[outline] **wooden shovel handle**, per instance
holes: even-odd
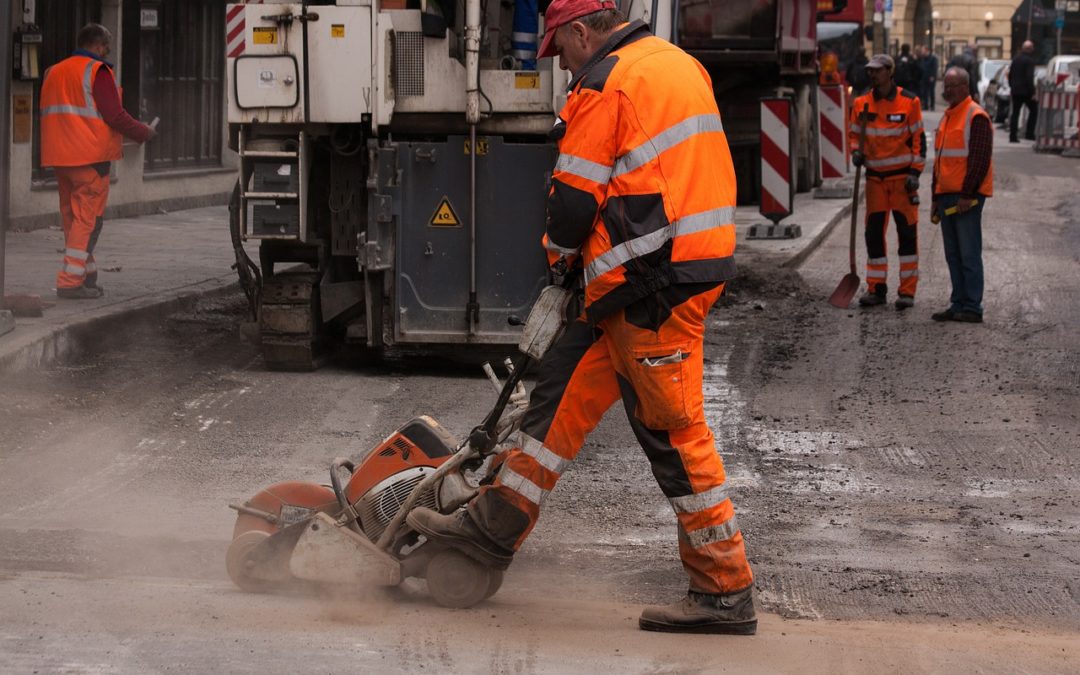
[[[853,202],[851,212],[851,220],[849,250],[850,273],[857,275],[856,264],[856,241],[857,217],[860,194],[862,167],[860,164],[856,169],[855,180],[853,190]],[[863,110],[859,113],[858,118],[860,123],[859,150],[863,155],[865,163],[865,154],[864,149],[866,137],[866,126],[868,115],[868,104],[864,104]]]

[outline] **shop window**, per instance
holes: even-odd
[[[990,38],[978,37],[976,41],[977,54],[979,59],[999,59],[1003,58],[1003,38]]]
[[[134,36],[139,49],[125,55],[125,66],[139,73],[137,94],[124,98],[132,113],[147,123],[159,116],[158,136],[145,147],[145,171],[156,171],[220,165],[223,136],[224,16],[225,0],[143,0],[125,3],[125,37]],[[138,11],[128,13],[128,5],[136,6]]]

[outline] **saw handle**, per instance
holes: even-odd
[[[332,488],[342,509],[343,516],[347,518],[347,525],[354,531],[358,533],[363,533],[358,523],[359,517],[352,505],[348,501],[341,483],[340,470],[343,469],[349,471],[350,475],[355,472],[355,467],[353,463],[347,459],[341,458],[335,458],[332,463],[330,473]]]

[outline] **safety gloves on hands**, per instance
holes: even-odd
[[[860,150],[856,150],[852,152],[851,159],[853,165],[857,167],[863,166],[864,162],[864,155]]]
[[[919,187],[919,177],[914,175],[909,174],[905,181],[905,191],[910,193],[918,191]]]

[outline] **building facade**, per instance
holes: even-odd
[[[44,70],[67,57],[74,50],[77,31],[88,22],[104,24],[114,35],[110,57],[121,85],[124,106],[133,116],[147,123],[159,116],[158,136],[145,146],[125,142],[123,159],[114,163],[107,218],[225,203],[236,179],[237,158],[227,147],[224,29],[225,0],[31,0],[11,4],[17,66],[4,75],[11,79],[10,190],[10,227],[28,229],[58,224],[56,185],[50,170],[40,167],[40,130],[38,104]]]
[[[944,64],[951,56],[961,53],[968,44],[976,46],[980,59],[1006,59],[1012,57],[1012,20],[1021,0],[892,0],[891,25],[886,10],[889,4],[883,0],[865,0],[867,22],[873,22],[875,53],[888,45],[889,53],[898,53],[901,44],[931,46]]]

